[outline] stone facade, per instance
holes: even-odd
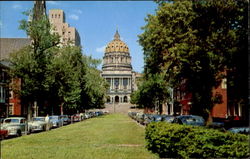
[[[68,23],[65,22],[65,15],[63,10],[57,9],[51,9],[53,10],[49,10],[49,18],[50,22],[54,28],[53,32],[57,33],[60,35],[61,39],[60,38],[61,45],[65,45],[69,44],[73,46],[80,46],[80,37],[78,32],[75,27],[70,27]]]
[[[114,103],[112,102],[121,103],[129,103],[130,101],[130,96],[133,91],[137,90],[136,80],[141,77],[141,74],[137,73],[132,70],[131,59],[128,46],[124,42],[120,40],[120,36],[117,30],[114,36],[114,38],[107,46],[105,50],[105,54],[103,58],[103,63],[101,76],[106,79],[106,80],[110,85],[110,87],[107,93],[108,96],[107,103]]]

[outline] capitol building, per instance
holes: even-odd
[[[142,76],[140,73],[137,73],[132,70],[131,59],[129,49],[126,43],[121,40],[118,31],[115,32],[114,39],[110,42],[109,42],[105,49],[105,53],[103,59],[103,63],[101,75],[108,82],[110,86],[107,93],[108,97],[107,99],[107,103],[114,103],[112,102],[121,103],[129,103],[130,101],[130,96],[133,91],[137,90],[137,83],[138,79]]]

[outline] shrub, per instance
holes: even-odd
[[[204,127],[196,127],[183,125],[164,123],[166,122],[160,122],[154,123],[154,122],[149,124],[146,128],[146,132],[147,148],[154,153],[158,153],[160,157],[175,158],[245,158],[250,157],[248,141],[250,140],[247,135],[238,134],[234,134],[229,132],[221,132],[217,130],[212,129],[208,129]]]

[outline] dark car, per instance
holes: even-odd
[[[153,114],[145,114],[144,119],[143,125],[147,125],[153,121],[154,121],[154,119]]]
[[[60,115],[60,117],[63,121],[63,125],[71,124],[70,123],[71,121],[68,115]]]
[[[172,115],[162,115],[162,121],[170,123],[172,123],[175,117]]]
[[[174,118],[173,123],[175,123],[183,125],[187,125],[200,126],[205,126],[205,119],[204,121],[203,117],[195,115],[180,115],[182,116],[178,116]]]
[[[155,122],[163,121],[162,120],[162,116],[160,115],[153,115],[154,121]]]
[[[250,133],[250,127],[235,127],[228,129],[229,132],[236,133],[244,134],[249,135]]]

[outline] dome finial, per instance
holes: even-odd
[[[116,34],[115,32],[114,39],[116,40],[120,40],[120,36],[118,32],[118,29],[116,29]]]

